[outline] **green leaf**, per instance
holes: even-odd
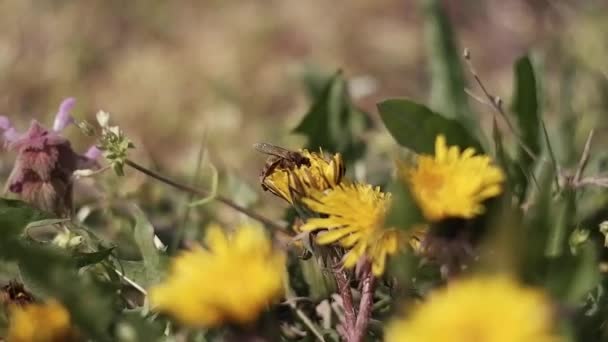
[[[497,125],[496,119],[494,117],[493,122],[492,134],[494,145],[495,155],[495,159],[497,163],[507,175],[507,183],[509,184],[508,188],[521,199],[525,196],[525,190],[524,186],[527,182],[525,175],[508,153],[504,146],[503,137]]]
[[[597,285],[600,280],[600,275],[598,266],[598,257],[593,243],[589,242],[581,247],[576,255],[566,255],[546,261],[548,265],[548,272],[546,280],[549,291],[557,297],[569,304],[576,305]]]
[[[388,187],[388,191],[392,194],[392,202],[391,207],[387,214],[385,225],[388,227],[396,227],[400,229],[407,230],[413,228],[416,224],[424,222],[423,216],[412,195],[408,186],[400,180],[396,179],[391,182]]]
[[[326,86],[331,80],[334,75],[328,73],[322,70],[318,67],[314,65],[307,65],[302,75],[302,80],[311,99],[314,100],[322,96],[324,90]]]
[[[144,212],[137,205],[132,205],[131,210],[132,214],[135,219],[134,232],[134,238],[142,256],[145,270],[148,278],[152,283],[156,283],[160,281],[162,273],[164,268],[161,262],[161,254],[154,244],[154,239],[155,235],[153,226],[148,220]]]
[[[574,190],[569,189],[565,189],[555,201],[550,205],[551,221],[545,254],[548,256],[555,257],[562,255],[568,248],[568,238],[570,234],[574,229],[574,219],[576,216],[576,194]]]
[[[144,317],[141,308],[131,310],[124,310],[121,319],[115,327],[117,341],[164,341],[160,339],[163,335],[163,328],[160,321],[155,321],[151,319]]]
[[[77,252],[73,253],[73,259],[77,267],[79,268],[101,262],[111,255],[111,254],[115,247],[111,247],[109,248],[103,248],[98,251],[89,253]]]
[[[461,53],[457,46],[451,25],[440,0],[421,0],[424,18],[427,53],[430,59],[431,91],[430,107],[434,110],[443,113],[446,117],[459,119],[472,133],[477,134],[479,130],[477,123],[477,117],[470,107],[465,90],[466,84],[460,58]]]
[[[123,276],[131,280],[142,287],[147,288],[156,283],[156,282],[149,278],[143,261],[139,261],[125,260],[113,258],[112,262],[113,269],[117,270]]]
[[[483,151],[478,141],[471,136],[468,132],[458,121],[446,118],[424,106],[406,99],[389,99],[378,104],[380,115],[386,127],[399,144],[412,150],[418,153],[434,154],[435,139],[438,134],[443,134],[446,138],[448,145],[456,145],[462,148],[472,147],[479,151]]]
[[[4,238],[20,234],[27,225],[33,222],[44,220],[52,217],[52,215],[35,208],[25,202],[18,200],[4,198],[0,198],[0,226],[2,229],[2,234],[0,234],[0,238]]]
[[[529,187],[527,193],[524,203],[528,209],[523,219],[523,234],[516,236],[518,240],[525,244],[525,248],[521,248],[522,252],[517,255],[521,259],[519,263],[524,273],[524,278],[531,281],[538,278],[539,274],[546,266],[546,258],[547,242],[552,229],[552,220],[553,190],[551,185],[554,177],[554,171],[551,164],[547,161],[542,161],[537,164],[536,177],[539,187]]]
[[[306,260],[300,260],[300,265],[303,276],[308,286],[309,292],[308,297],[315,302],[329,297],[331,294],[336,292],[337,286],[334,278],[331,273],[326,271],[320,258],[314,257]]]
[[[537,156],[540,151],[541,142],[538,98],[536,80],[532,63],[527,55],[518,59],[515,65],[514,71],[515,85],[512,109],[516,116],[518,126],[518,130],[523,143]],[[520,147],[518,153],[518,158],[526,170],[527,170],[534,160]]]
[[[365,150],[365,145],[361,137],[362,133],[371,127],[371,121],[368,115],[355,107],[352,103],[348,94],[346,82],[341,72],[337,72],[324,84],[323,89],[315,100],[311,108],[293,132],[304,135],[308,138],[307,149],[314,150],[323,149],[333,153],[341,153],[346,161],[352,161],[361,157]]]

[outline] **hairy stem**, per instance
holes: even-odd
[[[345,341],[351,342],[353,334],[355,330],[356,318],[356,314],[353,302],[352,292],[351,291],[349,278],[342,266],[338,257],[334,256],[332,259],[333,264],[332,269],[338,288],[339,293],[342,299],[344,312],[344,319],[343,326],[340,332]]]
[[[354,331],[352,341],[355,342],[360,342],[364,340],[369,322],[373,305],[373,299],[375,287],[375,277],[372,272],[371,265],[368,264],[363,274],[362,281],[362,293]]]

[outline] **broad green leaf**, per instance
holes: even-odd
[[[120,272],[121,277],[125,277],[139,285],[145,288],[155,284],[156,282],[149,278],[143,261],[134,261],[128,260],[112,259],[114,268],[116,271]]]
[[[533,67],[529,57],[525,56],[517,60],[514,70],[514,96],[512,108],[516,116],[518,127],[518,133],[521,137],[522,141],[535,155],[539,155],[541,143],[539,112],[539,107],[536,80]],[[520,147],[518,153],[518,158],[526,170],[528,170],[533,161],[527,152]]]
[[[134,232],[134,238],[142,256],[147,278],[154,283],[159,282],[162,274],[163,266],[161,262],[161,254],[154,244],[154,239],[155,235],[153,226],[148,220],[144,212],[140,208],[135,205],[131,205],[131,212],[135,219]]]
[[[507,176],[507,184],[509,189],[516,197],[520,204],[524,199],[528,184],[532,183],[536,183],[533,172],[529,167],[525,167],[520,163],[509,155],[508,151],[505,148],[502,135],[497,125],[496,118],[493,121],[493,137],[495,148],[495,157],[498,164],[503,170]]]
[[[160,321],[156,320],[156,321],[144,317],[141,308],[131,310],[127,310],[123,311],[122,317],[117,323],[114,328],[116,337],[118,341],[163,341],[160,339],[163,335],[163,328]]]
[[[321,258],[314,257],[306,260],[300,260],[300,265],[303,276],[308,286],[309,292],[308,297],[315,301],[321,300],[329,297],[331,294],[336,292],[337,286],[333,277],[330,272],[325,271]]]
[[[418,153],[433,154],[436,136],[442,133],[446,138],[448,145],[456,145],[462,148],[473,147],[478,151],[482,151],[481,147],[478,141],[471,136],[468,132],[458,121],[446,118],[424,106],[406,99],[389,99],[378,104],[380,115],[386,127],[399,144],[412,150]]]
[[[551,185],[554,177],[554,171],[551,163],[546,160],[543,160],[537,164],[536,177],[539,187],[529,187],[524,201],[525,207],[528,208],[523,219],[523,224],[524,234],[517,237],[524,247],[522,250],[520,264],[523,268],[524,274],[524,278],[531,281],[535,280],[539,277],[539,273],[546,267],[546,261],[545,252],[547,248],[547,242],[552,229],[551,207],[553,204],[553,190]]]
[[[576,202],[575,204],[576,195],[574,190],[565,189],[556,200],[554,200],[550,207],[551,217],[550,231],[548,237],[545,253],[547,256],[554,257],[561,256],[568,247],[568,238],[570,234],[574,229],[574,219],[576,216]]]
[[[558,258],[553,258],[546,261],[548,269],[546,277],[546,286],[553,295],[569,304],[574,305],[580,304],[582,299],[597,285],[600,280],[600,275],[598,267],[598,257],[593,243],[588,242],[580,248],[579,252],[575,255],[568,254]]]
[[[420,211],[413,198],[409,188],[405,183],[398,179],[391,181],[388,187],[388,191],[392,194],[392,202],[391,207],[387,214],[385,225],[388,227],[396,227],[403,230],[408,230],[414,227],[414,225],[424,222],[424,220]]]
[[[52,214],[41,211],[22,201],[13,199],[0,198],[0,225],[2,233],[0,235],[0,239],[20,234],[27,225],[33,222],[39,221],[51,218]]]
[[[312,65],[307,65],[302,75],[302,80],[311,99],[314,100],[321,97],[326,86],[330,82],[333,75],[323,71],[320,67]]]
[[[497,163],[507,175],[507,181],[512,192],[519,194],[523,197],[523,193],[525,193],[525,189],[521,189],[521,172],[517,172],[517,170],[512,159],[505,148],[504,144],[503,137],[497,125],[496,118],[493,121],[492,135],[494,144],[495,158]]]
[[[420,0],[423,12],[427,54],[430,60],[431,92],[430,106],[433,110],[443,113],[447,117],[460,120],[466,128],[475,134],[479,131],[476,116],[469,105],[465,89],[466,84],[463,69],[460,60],[461,52],[458,48],[451,25],[440,0]]]
[[[497,163],[507,175],[510,191],[516,195],[522,201],[526,192],[526,187],[528,183],[536,183],[534,175],[534,170],[527,168],[524,171],[524,167],[516,160],[509,153],[505,147],[503,137],[497,125],[496,118],[493,121],[493,137],[495,149],[495,159]]]
[[[341,72],[337,72],[324,84],[323,89],[308,112],[293,132],[304,135],[308,138],[307,149],[316,150],[320,148],[333,153],[341,153],[346,161],[352,161],[361,157],[366,149],[361,136],[363,132],[371,127],[371,121],[368,115],[355,107],[352,103],[348,94],[346,82]]]

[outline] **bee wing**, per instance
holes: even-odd
[[[280,158],[289,159],[292,153],[292,152],[288,150],[271,144],[265,143],[255,143],[253,146],[256,150],[262,153],[275,156]]]

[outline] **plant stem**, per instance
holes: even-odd
[[[186,225],[188,222],[190,215],[190,211],[191,207],[187,204],[183,215],[181,227],[177,227],[177,231],[175,232],[175,236],[170,246],[170,251],[174,252],[178,249],[179,245],[182,240],[185,233]],[[199,181],[199,173],[203,163],[203,159],[207,157],[205,146],[206,142],[206,131],[205,129],[203,136],[196,163],[192,177],[192,182],[190,183],[194,186],[197,186]],[[187,203],[191,203],[194,199],[194,194],[188,192],[187,199]]]
[[[355,330],[356,318],[356,314],[353,303],[353,299],[348,276],[342,266],[338,257],[334,256],[332,259],[333,264],[332,269],[338,288],[339,293],[342,299],[344,312],[344,319],[343,326],[340,333],[345,340],[349,342],[353,341],[352,337]]]
[[[160,174],[144,167],[129,159],[126,159],[125,164],[138,171],[175,188],[195,195],[203,197],[208,195],[207,191],[197,189],[187,185],[179,183]],[[267,227],[274,230],[283,230],[282,226],[246,208],[239,205],[227,198],[217,195],[213,199],[236,210],[258,221]]]
[[[363,341],[366,333],[373,306],[373,299],[375,287],[375,277],[372,272],[371,267],[368,262],[362,278],[362,293],[354,331],[352,342],[359,342]]]
[[[492,95],[488,90],[477,73],[471,60],[471,56],[469,50],[465,48],[464,54],[464,58],[471,74],[478,85],[490,103],[487,103],[466,89],[465,92],[481,103],[487,104],[494,108],[497,113],[501,116],[511,131],[524,152],[526,152],[533,161],[538,159],[532,150],[523,140],[505,112],[502,106],[502,102],[499,97]]]

